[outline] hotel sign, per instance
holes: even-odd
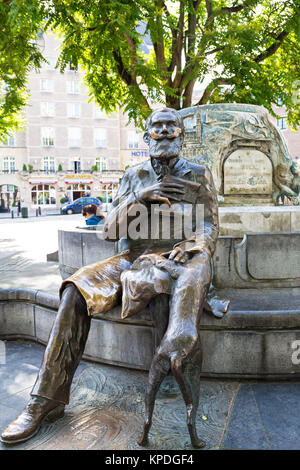
[[[93,182],[93,178],[91,174],[71,174],[66,177],[65,184],[74,184],[83,183],[92,184]]]
[[[84,179],[89,179],[89,181],[92,177],[92,175],[90,174],[71,174],[66,177],[69,179],[77,179],[75,180]]]
[[[146,150],[138,150],[136,151],[131,151],[131,156],[134,157],[148,157],[148,151]]]

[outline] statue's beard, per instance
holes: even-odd
[[[158,178],[158,180],[162,180],[164,176],[168,175],[170,172],[169,161],[171,160],[164,158],[157,158],[151,157],[151,163],[152,167]]]
[[[166,138],[157,140],[150,137],[149,148],[149,153],[151,158],[171,159],[178,156],[180,152],[182,145],[182,139],[179,137],[170,139]]]

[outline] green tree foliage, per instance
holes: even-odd
[[[289,124],[296,125],[300,122],[298,88],[300,88],[299,65],[299,0],[53,0],[5,0],[0,4],[1,38],[0,44],[1,50],[0,77],[7,89],[0,120],[11,118],[24,104],[24,90],[27,74],[33,66],[39,68],[43,59],[36,36],[39,30],[44,31],[50,29],[60,34],[62,42],[58,66],[62,72],[70,61],[83,70],[91,95],[106,112],[115,111],[120,105],[139,126],[149,113],[152,102],[159,102],[178,109],[196,104],[227,102],[238,102],[262,105],[269,109],[280,99],[287,109]],[[192,101],[195,83],[205,91],[196,103]],[[151,39],[152,47],[145,53],[144,43],[147,38]]]
[[[37,1],[16,1],[0,0],[0,135],[2,139],[11,134],[22,127],[22,118],[21,111],[26,102],[26,82],[29,74],[32,69],[39,69],[44,59],[36,42],[37,34],[43,21],[45,14],[44,10]]]

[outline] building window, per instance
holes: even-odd
[[[54,128],[47,127],[43,127],[42,130],[42,145],[46,147],[53,146],[54,146]]]
[[[54,58],[47,58],[47,62],[46,67],[48,70],[55,70],[56,63],[56,59]]]
[[[107,116],[106,112],[98,107],[96,103],[94,103],[94,118],[97,119],[106,119],[107,117]]]
[[[16,170],[15,165],[15,158],[13,157],[4,157],[3,162],[3,172],[6,173],[15,173]]]
[[[52,92],[53,90],[53,82],[52,80],[42,79],[40,81],[40,91],[43,92]]]
[[[39,184],[41,185],[36,185],[32,187],[31,194],[32,205],[56,205],[56,191],[54,186],[52,186],[45,184]]]
[[[80,173],[81,169],[81,162],[79,158],[78,160],[74,160],[72,163],[73,167],[72,169],[74,173]]]
[[[101,171],[107,170],[107,164],[106,159],[102,157],[97,157],[99,158],[96,158],[95,164],[97,168],[97,171],[103,172]]]
[[[69,147],[80,147],[81,141],[81,129],[76,127],[70,127],[68,130],[68,135]]]
[[[2,143],[3,146],[8,147],[13,147],[15,144],[15,137],[13,136],[10,136],[6,137],[4,141]]]
[[[55,173],[55,158],[50,156],[48,156],[43,158],[43,169],[45,173]]]
[[[67,81],[67,92],[71,94],[79,94],[80,92],[80,90],[79,81]]]
[[[107,148],[107,133],[106,129],[102,128],[95,128],[94,131],[94,137],[95,147],[98,148]]]
[[[79,118],[80,116],[80,103],[68,103],[67,107],[68,111],[68,117],[75,118]]]
[[[138,148],[139,146],[139,137],[136,131],[128,131],[128,148]]]
[[[53,102],[41,102],[41,116],[53,117],[55,114],[55,103]]]
[[[286,117],[282,117],[282,118],[277,119],[277,127],[281,130],[287,129],[288,128],[287,123]]]

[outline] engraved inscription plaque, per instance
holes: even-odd
[[[272,195],[272,164],[268,157],[260,151],[253,149],[238,149],[229,156],[225,162],[224,167],[224,195],[241,194],[253,194]]]

